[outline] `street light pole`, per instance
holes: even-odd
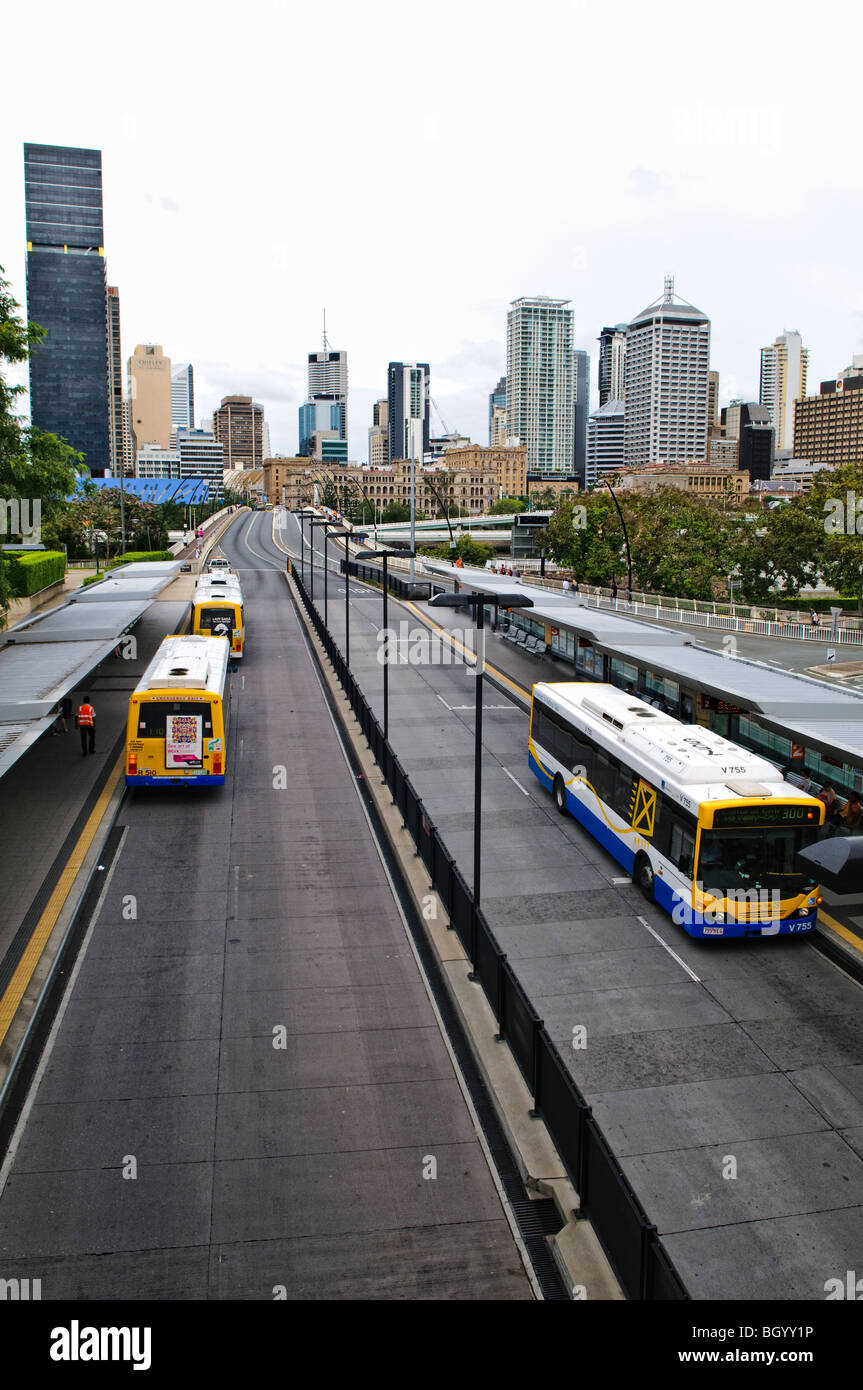
[[[440,593],[431,598],[429,606],[441,606],[457,608],[470,608],[474,611],[477,633],[476,668],[475,764],[474,781],[474,883],[473,894],[475,907],[479,907],[481,887],[482,772],[482,683],[484,664],[484,612],[486,604],[494,605],[496,611],[501,607],[533,607],[533,601],[522,593],[495,593],[487,594],[462,591],[456,594]]]
[[[388,691],[389,643],[387,613],[388,577],[387,565],[389,556],[392,552],[388,550],[359,551],[357,559],[382,559],[383,579],[383,627],[385,647],[385,659],[383,665],[384,728],[384,738],[388,739],[388,716],[389,704]],[[399,552],[400,558],[410,558],[412,567],[415,553],[412,549],[406,556],[404,552]]]
[[[627,598],[631,600],[632,590],[632,567],[630,546],[629,539],[624,518],[616,496],[607,478],[603,478],[603,481],[608,488],[614,502],[621,524],[626,547],[627,559]]]
[[[316,528],[323,526],[325,529],[324,535],[326,536],[326,528],[331,524],[328,518],[312,518],[310,522],[310,530],[311,552],[310,558],[311,568],[311,601],[314,602],[314,559],[315,547],[314,540]],[[326,561],[325,556],[326,542],[325,540],[324,559],[324,566],[325,574],[324,578],[325,592],[325,605],[326,603]]]

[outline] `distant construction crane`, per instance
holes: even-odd
[[[430,397],[430,402],[443,428],[444,434],[447,435],[454,433],[448,426],[436,401]]]

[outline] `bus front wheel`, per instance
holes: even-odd
[[[553,783],[553,795],[557,808],[561,815],[567,815],[566,795],[566,791],[564,782],[560,774],[556,774]]]
[[[636,857],[633,872],[633,881],[647,899],[652,902],[655,898],[654,889],[654,873],[648,857],[642,854]]]

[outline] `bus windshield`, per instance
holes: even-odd
[[[779,828],[772,827],[756,829],[710,829],[702,832],[696,878],[706,890],[724,893],[735,890],[777,891],[781,897],[790,897],[805,893],[815,886],[815,880],[808,874],[802,874],[794,869],[794,858],[797,852],[813,843],[817,839],[818,827]]]

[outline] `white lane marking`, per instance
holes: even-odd
[[[632,880],[630,876],[624,876],[622,877],[615,877],[610,880],[613,886],[620,886],[626,884],[631,884]]]
[[[436,698],[438,698],[441,702],[448,710],[452,710],[452,706],[450,706],[446,700],[440,695],[436,693]]]
[[[244,689],[245,687],[245,678],[244,674],[241,678],[241,688]]]
[[[680,957],[659,935],[650,925],[643,916],[637,915],[637,919],[651,934],[664,949],[671,955],[695,983],[701,983],[699,978]]]
[[[530,797],[530,792],[522,786],[522,785],[504,766],[502,770],[515,784],[524,795]]]
[[[507,704],[485,704],[481,707],[485,710],[507,710],[511,709],[511,705]],[[461,706],[449,706],[449,708],[455,711],[468,711],[475,710],[475,704],[466,704]]]

